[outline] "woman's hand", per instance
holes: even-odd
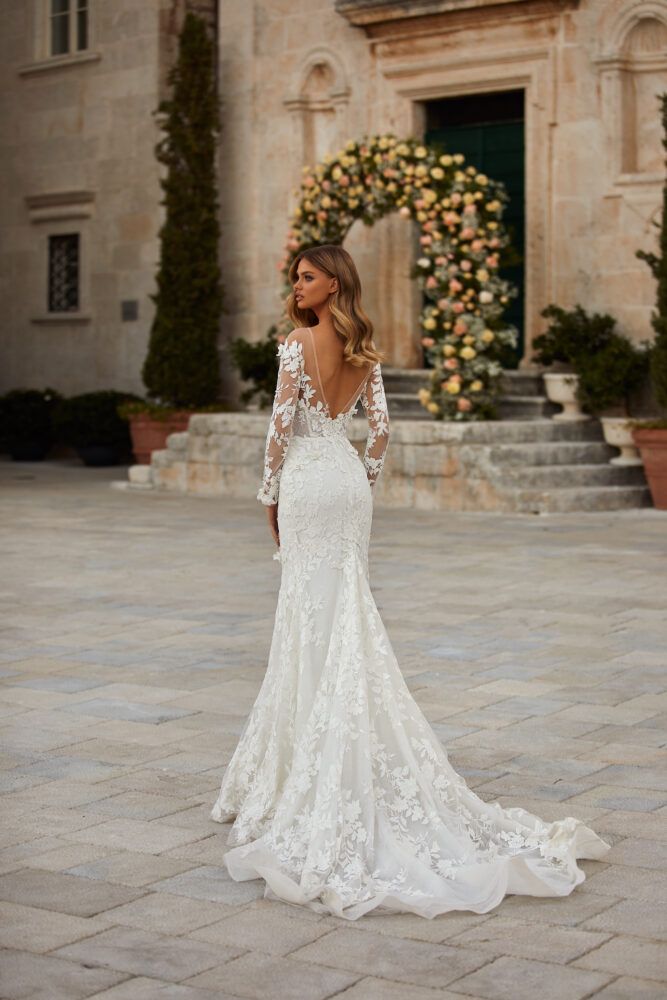
[[[266,505],[267,517],[272,536],[277,546],[280,547],[278,523],[278,504],[271,505]]]

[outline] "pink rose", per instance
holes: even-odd
[[[451,301],[446,298],[442,298],[437,301],[437,305],[440,310],[445,310],[449,309],[451,305]]]
[[[433,338],[429,337],[422,337],[421,340],[422,345],[426,347],[431,347],[435,344],[435,340]]]
[[[464,210],[464,214],[472,214],[476,213],[477,210],[475,205],[473,204],[469,204],[465,206]]]
[[[459,314],[465,311],[465,306],[462,302],[458,301],[454,303],[452,308],[455,313]]]
[[[449,358],[444,361],[443,366],[445,369],[453,371],[458,368],[458,362],[456,358]]]
[[[459,397],[457,400],[457,409],[461,412],[466,412],[472,410],[472,404],[468,398],[464,397]]]
[[[478,252],[482,250],[484,246],[484,242],[480,239],[476,239],[471,243],[471,248],[474,252]]]
[[[455,324],[453,328],[453,332],[457,335],[463,335],[468,332],[468,328],[467,323],[463,320],[458,320]]]
[[[325,191],[326,191],[330,190],[331,186],[331,182],[328,180],[323,180],[321,186]]]
[[[422,199],[416,199],[414,203],[415,207],[418,209],[422,209],[424,208],[426,204],[424,200]]]
[[[426,234],[421,236],[420,237],[420,243],[423,245],[430,245],[432,242],[432,238],[430,235]]]
[[[340,186],[347,187],[350,183],[350,179],[348,175],[342,175],[339,181]]]
[[[488,256],[486,260],[487,267],[488,266],[495,269],[498,265],[498,256],[495,254]]]
[[[451,292],[455,293],[463,289],[463,284],[454,278],[449,281],[449,288]]]
[[[438,282],[435,276],[431,275],[426,279],[425,287],[430,289],[438,286]]]
[[[462,260],[460,263],[460,267],[462,271],[466,272],[471,271],[472,267],[471,261],[467,260]]]
[[[461,238],[465,240],[472,239],[475,234],[475,229],[471,227],[465,227],[461,232]]]

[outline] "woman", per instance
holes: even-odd
[[[361,306],[359,277],[351,256],[339,246],[325,245],[299,253],[291,266],[288,314],[297,327],[279,349],[279,375],[266,445],[264,479],[257,497],[265,506],[283,570],[267,673],[228,767],[211,818],[221,823],[234,819],[224,860],[234,880],[264,878],[266,895],[353,920],[373,909],[407,911],[429,917],[451,910],[490,911],[509,893],[548,896],[568,895],[585,877],[575,858],[600,859],[611,846],[573,816],[549,824],[519,807],[504,809],[477,796],[453,767],[405,683],[369,587],[368,550],[372,515],[372,490],[383,467],[389,432],[379,354],[372,342],[372,326]],[[369,430],[363,462],[345,434],[360,400],[368,420]]]

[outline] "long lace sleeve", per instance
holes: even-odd
[[[369,428],[363,460],[368,480],[372,486],[377,480],[382,470],[389,438],[389,418],[380,363],[377,362],[367,381],[360,399],[368,421]]]
[[[291,436],[293,420],[296,408],[303,364],[303,347],[301,342],[295,339],[291,341],[289,339],[283,344],[278,345],[278,354],[280,358],[278,375],[271,418],[266,440],[263,482],[257,494],[257,499],[265,505],[272,505],[278,503],[280,474]]]

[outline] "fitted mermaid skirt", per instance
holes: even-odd
[[[333,426],[330,436],[293,437],[282,471],[279,508],[281,581],[267,671],[226,772],[210,818],[222,823],[232,821],[223,862],[234,880],[264,879],[266,895],[352,920],[371,910],[412,912],[430,918],[453,909],[487,913],[507,895],[565,896],[586,878],[576,862],[577,858],[601,859],[611,846],[574,816],[548,823],[520,807],[506,808],[479,798],[450,764],[448,756],[407,687],[369,586],[368,555],[372,515],[372,494],[363,465],[350,441]]]

